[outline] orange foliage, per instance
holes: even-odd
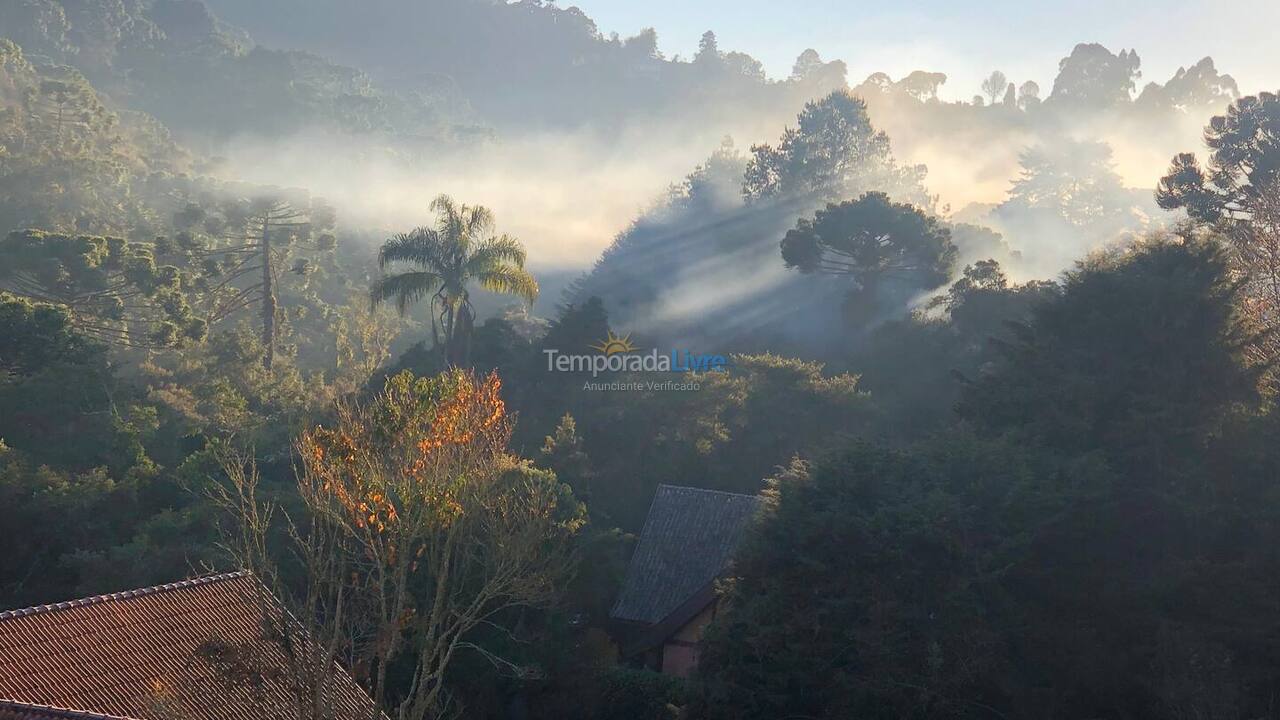
[[[505,455],[512,427],[500,394],[502,384],[495,373],[480,380],[469,372],[453,371],[433,379],[419,379],[406,372],[389,379],[383,392],[368,405],[340,407],[336,428],[318,427],[304,433],[298,444],[306,470],[317,482],[317,490],[330,498],[358,531],[382,535],[394,529],[406,514],[446,525],[463,511],[457,495],[465,481],[473,481],[491,471]]]

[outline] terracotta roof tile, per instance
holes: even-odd
[[[229,573],[154,587],[0,613],[0,699],[0,720],[40,720],[70,717],[119,717],[149,720],[160,717],[157,701],[190,720],[295,720],[295,715],[281,672],[289,666],[279,645],[262,640],[264,621],[261,586],[246,573]],[[213,642],[254,649],[265,672],[260,688],[234,687],[200,650]],[[370,699],[345,672],[341,672],[333,703],[337,719],[369,716]],[[16,714],[12,702],[77,709],[82,715]]]
[[[131,718],[122,718],[118,716],[100,714],[36,704],[16,702],[0,699],[0,720],[136,720]]]

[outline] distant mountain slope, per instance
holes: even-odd
[[[698,55],[678,62],[660,55],[652,28],[626,39],[602,35],[593,21],[576,7],[564,8],[538,0],[511,3],[474,0],[208,0],[215,12],[276,46],[316,52],[367,70],[374,76],[406,91],[453,82],[485,121],[501,129],[536,129],[625,124],[652,118],[724,121],[749,109],[754,114],[770,107],[784,107],[779,123],[803,101],[845,84],[843,63],[809,63],[789,82],[767,81],[759,62],[741,52],[722,52],[708,34]]]
[[[335,64],[312,53],[273,50],[256,44],[248,33],[220,21],[200,0],[8,0],[0,6],[0,35],[15,41],[36,64],[66,64],[76,67],[99,89],[121,105],[148,112],[189,140],[225,138],[237,134],[276,136],[318,126],[349,133],[390,135],[414,141],[447,139],[453,131],[472,132],[466,104],[442,91],[392,92],[380,87],[360,70]]]

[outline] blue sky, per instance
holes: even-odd
[[[885,71],[896,79],[916,68],[945,72],[950,76],[942,94],[953,100],[978,94],[981,78],[998,68],[1015,81],[1036,80],[1047,94],[1059,61],[1077,42],[1100,42],[1114,51],[1134,47],[1142,59],[1143,76],[1139,83],[1166,81],[1180,65],[1188,65],[1209,54],[1220,70],[1235,75],[1243,92],[1280,89],[1280,0],[1235,0],[1228,2],[1093,0],[1066,2],[919,0],[894,3],[818,0],[561,0],[561,6],[577,5],[593,18],[604,34],[615,31],[626,37],[649,25],[656,28],[663,53],[691,57],[704,30],[715,30],[722,50],[744,50],[762,61],[772,77],[785,77],[798,53],[811,46],[826,59],[843,59],[849,66],[853,84],[875,71]]]

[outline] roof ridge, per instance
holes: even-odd
[[[126,717],[72,709],[0,698],[0,708],[4,708],[37,712],[47,716],[83,720],[134,720]]]
[[[0,612],[0,621],[26,617],[32,615],[100,604],[107,602],[147,596],[169,591],[210,584],[248,576],[248,571],[240,571],[207,575],[176,582],[88,597],[51,604],[40,605]]]
[[[664,483],[659,483],[657,487],[681,490],[688,490],[705,493],[712,493],[745,498],[758,499],[760,495],[756,494],[737,493],[729,491],[689,486],[683,486]]]

